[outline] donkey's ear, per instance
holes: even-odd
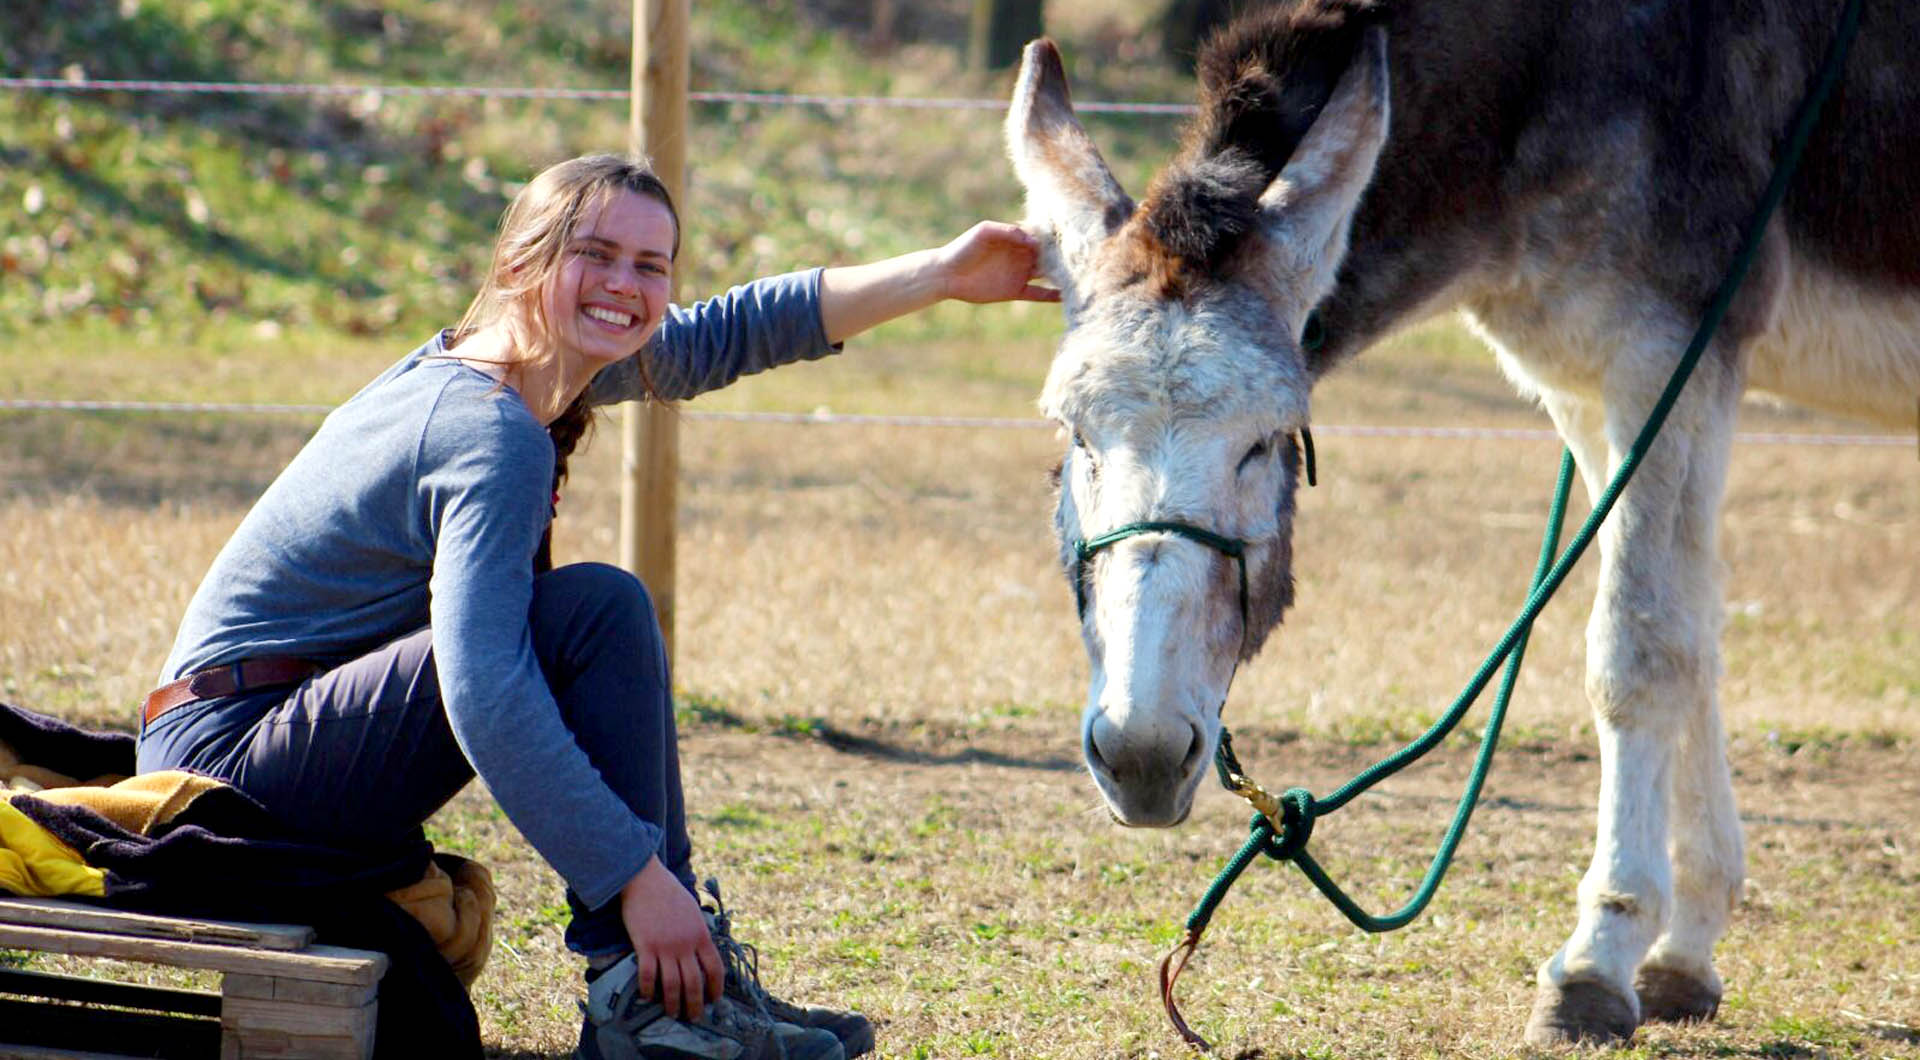
[[[1260,197],[1261,227],[1268,241],[1276,269],[1295,278],[1309,277],[1309,306],[1330,291],[1345,251],[1353,213],[1371,177],[1389,128],[1389,84],[1385,29],[1377,26],[1365,30],[1352,59],[1323,108],[1279,174]]]
[[[1042,263],[1049,279],[1065,291],[1073,290],[1073,277],[1086,269],[1096,246],[1129,218],[1134,205],[1114,177],[1073,112],[1060,53],[1052,41],[1042,38],[1027,45],[1006,122],[1006,136],[1010,158],[1027,194],[1027,226],[1049,245]]]

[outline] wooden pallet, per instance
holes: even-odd
[[[312,928],[149,916],[64,900],[0,898],[0,948],[124,960],[219,972],[224,976],[219,994],[132,985],[0,968],[0,992],[35,1000],[0,1000],[0,1057],[140,1056],[219,1057],[223,1060],[298,1058],[361,1060],[372,1055],[378,985],[389,964],[385,954],[312,944]]]

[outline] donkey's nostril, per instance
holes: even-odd
[[[1198,725],[1193,725],[1192,730],[1192,735],[1189,747],[1182,763],[1182,776],[1190,775],[1204,764],[1200,761],[1204,756],[1206,741],[1204,734]]]
[[[1102,716],[1087,726],[1083,735],[1083,753],[1090,767],[1097,771],[1112,774],[1112,768],[1100,749],[1100,736],[1102,728],[1111,728]]]

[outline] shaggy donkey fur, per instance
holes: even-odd
[[[1643,422],[1733,255],[1792,118],[1833,40],[1842,0],[1566,0],[1291,0],[1253,13],[1211,42],[1200,59],[1201,108],[1176,159],[1135,206],[1074,118],[1058,51],[1047,41],[1030,46],[1007,121],[1009,151],[1028,195],[1028,223],[1047,240],[1046,269],[1063,290],[1067,329],[1041,402],[1070,432],[1056,516],[1068,572],[1077,565],[1068,542],[1138,521],[1183,521],[1244,542],[1254,599],[1242,631],[1231,563],[1172,535],[1140,534],[1101,552],[1088,567],[1083,628],[1093,672],[1081,734],[1089,768],[1118,821],[1154,827],[1182,821],[1219,735],[1219,708],[1239,654],[1259,648],[1292,602],[1292,524],[1299,463],[1286,439],[1308,422],[1312,383],[1392,330],[1459,308],[1518,387],[1542,403],[1575,456],[1590,494],[1601,489]],[[1742,886],[1744,853],[1719,724],[1718,512],[1738,399],[1752,389],[1905,429],[1920,398],[1920,4],[1868,0],[1850,59],[1751,274],[1657,443],[1601,532],[1599,586],[1588,630],[1588,686],[1603,762],[1596,843],[1571,937],[1539,970],[1531,1041],[1625,1040],[1641,1020],[1711,1018],[1723,991],[1711,954]],[[1313,311],[1327,340],[1307,350],[1297,339]]]

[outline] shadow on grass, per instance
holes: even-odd
[[[1078,761],[1055,755],[1017,755],[975,747],[966,747],[950,752],[934,752],[856,734],[828,724],[816,722],[811,732],[797,735],[809,736],[840,752],[884,761],[927,766],[947,766],[979,764],[1051,772],[1074,772],[1083,768]]]
[[[1809,1060],[1816,1057],[1825,1057],[1831,1055],[1827,1050],[1789,1039],[1782,1039],[1761,1044],[1749,1050],[1743,1050],[1742,1055],[1775,1060]],[[1724,1056],[1728,1054],[1723,1045],[1700,1049],[1695,1055]],[[1676,1052],[1668,1055],[1686,1055]]]
[[[0,489],[14,496],[81,497],[141,508],[168,502],[244,507],[252,504],[318,425],[319,417],[156,416],[131,413],[77,413],[57,412],[0,412]]]
[[[1871,1021],[1866,1031],[1869,1036],[1879,1038],[1892,1043],[1910,1045],[1920,1045],[1920,1028],[1902,1026],[1886,1021]]]
[[[1052,772],[1072,772],[1082,768],[1078,761],[1058,756],[1012,754],[979,747],[966,747],[948,752],[938,752],[856,733],[816,717],[783,716],[769,719],[750,719],[728,708],[712,697],[696,693],[685,695],[676,704],[677,720],[683,729],[706,728],[767,735],[796,740],[819,742],[838,752],[884,761],[913,765],[944,766],[980,764]]]
[[[280,257],[257,245],[224,232],[195,224],[188,217],[184,205],[176,204],[173,199],[150,195],[144,200],[136,200],[128,195],[121,185],[63,162],[60,166],[62,178],[83,198],[121,224],[131,221],[165,229],[178,244],[198,248],[209,256],[223,257],[238,267],[287,279],[310,278],[314,271],[309,263]],[[375,285],[351,292],[363,297],[386,293]]]
[[[1891,830],[1905,827],[1904,823],[1891,818],[1858,818],[1786,815],[1752,812],[1744,812],[1739,816],[1744,826],[1765,825],[1771,827],[1804,828],[1822,830],[1839,827],[1852,828],[1885,828]],[[1596,812],[1593,803],[1553,802],[1531,798],[1489,795],[1482,798],[1478,806],[1484,809],[1497,809],[1529,814],[1590,816]],[[1377,790],[1366,792],[1360,797],[1407,805],[1429,805],[1437,809],[1457,805],[1458,795],[1431,795]]]

